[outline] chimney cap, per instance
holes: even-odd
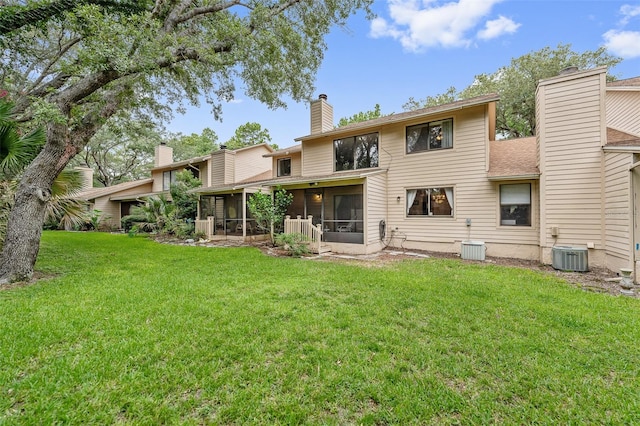
[[[318,99],[327,100],[327,95],[325,94],[320,94],[318,97]]]
[[[161,140],[160,145],[164,145],[162,146],[166,145],[166,141],[162,141]]]
[[[559,75],[565,75],[574,73],[580,70],[579,69],[577,66],[568,66],[560,71]]]

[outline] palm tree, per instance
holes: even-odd
[[[8,217],[13,204],[14,196],[19,178],[22,171],[37,155],[45,143],[45,135],[41,127],[21,137],[12,113],[13,104],[0,96],[0,249],[4,240]],[[63,171],[54,181],[51,198],[48,202],[46,216],[48,220],[55,218],[67,228],[84,223],[86,219],[85,207],[83,202],[72,198],[81,188],[81,180],[79,174],[73,171]]]
[[[162,232],[170,220],[175,207],[167,198],[163,193],[156,196],[147,197],[144,204],[133,209],[132,211],[132,215],[139,215],[145,217],[145,222],[140,222],[136,223],[139,230],[146,232]]]
[[[12,103],[0,98],[0,179],[7,181],[10,180],[15,180],[25,167],[34,159],[45,143],[45,135],[43,130],[39,128],[24,136],[20,135],[12,115],[13,107]]]

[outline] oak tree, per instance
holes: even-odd
[[[19,27],[0,40],[3,52],[0,83],[15,102],[20,122],[26,126],[45,125],[46,143],[38,155],[25,170],[16,192],[15,203],[9,217],[5,242],[0,260],[0,282],[30,279],[39,249],[45,206],[50,194],[53,180],[88,142],[110,117],[123,112],[143,111],[152,114],[166,112],[168,103],[182,107],[187,103],[197,104],[202,99],[211,104],[214,117],[219,115],[221,102],[232,100],[236,83],[241,83],[246,95],[262,102],[271,108],[286,107],[283,97],[304,102],[312,97],[314,77],[321,63],[326,46],[324,38],[333,26],[345,24],[347,18],[362,8],[370,18],[370,0],[250,0],[245,2],[238,0],[157,0],[139,3],[146,7],[141,11],[124,10],[93,4],[82,4],[36,26]],[[21,5],[22,1],[6,0],[8,6]]]

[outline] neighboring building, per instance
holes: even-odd
[[[588,248],[589,263],[611,269],[632,268],[637,271],[640,237],[638,229],[639,200],[633,195],[640,190],[637,165],[640,157],[640,78],[606,83],[606,68],[570,72],[540,82],[537,93],[538,112],[537,116],[539,165],[541,173],[540,218],[540,259],[549,264],[552,246],[575,246]]]
[[[146,197],[163,194],[170,199],[169,187],[175,181],[177,173],[184,170],[190,170],[194,176],[202,181],[204,187],[209,187],[236,180],[251,179],[254,175],[263,178],[271,175],[271,161],[263,157],[274,150],[269,145],[263,144],[233,150],[228,150],[223,148],[208,155],[177,162],[173,162],[173,149],[163,144],[156,147],[154,166],[151,170],[151,178],[118,184],[109,187],[84,189],[77,197],[90,202],[90,209],[101,210],[105,223],[117,228],[121,227],[121,218],[129,214],[131,207],[143,203]],[[82,172],[86,181],[92,182],[91,169],[83,168]]]

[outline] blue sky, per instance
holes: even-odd
[[[606,46],[610,53],[625,59],[610,72],[621,79],[640,76],[640,0],[591,0],[377,0],[372,7],[378,18],[368,22],[362,13],[351,18],[346,28],[335,28],[326,40],[328,45],[322,67],[317,75],[315,99],[320,92],[327,94],[329,103],[334,106],[334,122],[362,111],[372,110],[379,103],[384,114],[402,112],[402,107],[410,98],[421,99],[444,92],[452,85],[461,90],[471,84],[476,74],[495,72],[499,67],[510,64],[511,59],[548,46],[554,48],[561,44],[571,44],[574,51],[581,52]],[[199,108],[189,108],[185,115],[178,114],[167,126],[167,130],[184,134],[199,133],[207,126],[219,135],[219,143],[228,140],[239,126],[247,122],[257,122],[270,131],[273,142],[283,148],[294,144],[294,138],[309,134],[309,104],[289,101],[287,110],[271,110],[246,96],[239,84],[234,102],[223,104],[222,122],[213,120],[208,106],[204,104]]]

